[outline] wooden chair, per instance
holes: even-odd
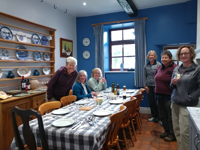
[[[142,126],[142,119],[140,113],[140,108],[139,104],[137,109],[136,109],[139,116],[139,120]],[[138,90],[141,92],[142,92],[142,99],[141,100],[144,98],[144,94],[145,90],[146,89],[142,88]],[[140,100],[140,102],[141,102],[141,101]]]
[[[69,93],[69,95],[72,95],[73,94],[73,90],[70,90]]]
[[[70,104],[75,101],[76,101],[77,97],[78,96],[72,95],[68,95],[70,96],[65,96],[61,98],[62,107],[63,106],[65,106]]]
[[[131,100],[135,100],[136,97],[137,99],[136,100],[136,104],[134,109],[133,110],[132,114],[131,115],[131,124],[133,129],[134,124],[133,120],[135,120],[136,125],[137,124],[139,131],[140,135],[141,134],[141,130],[142,130],[141,124],[139,118],[139,116],[137,112],[137,108],[139,107],[140,102],[142,99],[142,92],[140,92],[136,95],[131,97]]]
[[[123,105],[127,107],[127,111],[123,120],[123,122],[120,128],[122,129],[123,135],[124,140],[118,140],[120,141],[124,141],[125,143],[126,150],[128,150],[127,142],[125,130],[126,127],[129,131],[129,135],[130,133],[131,140],[133,144],[134,147],[134,142],[130,126],[130,121],[131,113],[134,111],[132,110],[136,108],[134,107],[136,103],[136,98],[135,98],[130,101],[124,103]],[[135,131],[134,133],[134,134],[136,138]]]
[[[123,121],[124,115],[126,111],[126,106],[122,106],[121,105],[120,110],[119,112],[114,114],[110,116],[111,123],[110,128],[108,132],[107,138],[105,143],[103,147],[103,149],[106,149],[110,150],[112,147],[117,146],[117,149],[120,150],[121,150],[119,145],[118,140],[119,139],[118,134],[119,128],[120,128]]]
[[[42,116],[43,115],[47,113],[47,112],[51,112],[53,110],[57,109],[61,107],[61,102],[59,101],[51,101],[53,102],[48,102],[44,103],[39,106],[38,110]]]
[[[41,114],[36,111],[32,109],[24,110],[21,109],[16,106],[11,111],[11,115],[13,127],[15,138],[17,145],[18,149],[21,150],[49,150],[48,144],[46,138],[44,130],[43,123],[41,116]],[[32,115],[36,117],[38,121],[39,126],[39,130],[42,146],[43,147],[36,147],[36,144],[34,134],[33,135],[31,128],[30,130],[29,121],[31,115],[32,117]],[[26,145],[24,145],[20,136],[16,119],[16,114],[20,117],[21,117],[23,124],[23,135]]]

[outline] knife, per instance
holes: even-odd
[[[76,130],[78,128],[82,125],[82,121],[80,121],[80,122],[76,124],[76,125],[71,128],[72,130]]]

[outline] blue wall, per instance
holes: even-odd
[[[156,50],[158,57],[158,61],[160,61],[160,55],[162,51],[163,45],[173,44],[188,43],[196,43],[197,9],[197,0],[193,0],[188,2],[172,5],[165,6],[139,10],[136,18],[149,17],[146,21],[146,44],[147,52],[151,50]],[[114,21],[121,20],[135,19],[130,17],[124,12],[117,12],[119,13],[114,13],[102,15],[87,17],[83,17],[77,18],[77,51],[78,67],[78,71],[83,69],[87,71],[90,78],[92,70],[95,66],[95,41],[93,31],[91,24]],[[118,82],[122,83],[121,85],[128,82],[132,84],[132,87],[134,87],[134,74],[129,75],[125,74],[117,74],[111,73],[113,74],[106,74],[107,81],[109,84],[113,81],[111,80],[116,78]],[[90,38],[91,44],[87,47],[83,47],[82,40],[86,37]],[[82,55],[85,50],[90,51],[91,57],[87,60],[84,59]],[[142,107],[147,107],[149,106],[146,95],[144,100],[141,104]],[[108,64],[108,59],[106,61]],[[105,69],[108,70],[108,68]]]

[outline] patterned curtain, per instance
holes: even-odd
[[[136,20],[135,23],[135,62],[136,60],[135,65],[135,86],[138,87],[143,87],[143,68],[145,64],[146,58],[146,45],[145,28],[145,20]]]

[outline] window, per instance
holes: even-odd
[[[110,70],[113,71],[119,71],[120,69],[120,64],[123,63],[124,65],[124,70],[126,70],[132,68],[134,69],[135,67],[135,44],[134,40],[135,40],[134,28],[122,28],[120,29],[115,29],[109,30],[109,51],[110,55],[109,56],[110,66]]]

